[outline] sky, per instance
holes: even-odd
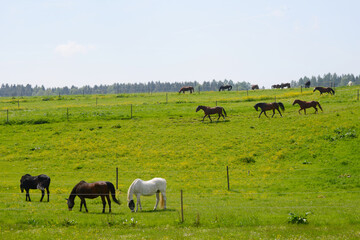
[[[236,82],[247,82],[268,88],[274,84],[296,80],[305,76],[311,77],[331,73],[360,75],[360,0],[304,0],[300,1],[262,0],[136,0],[129,1],[116,0],[46,0],[20,0],[14,1],[0,0],[0,84],[28,84],[49,87],[109,85],[116,83],[146,83],[150,81],[171,82],[229,80]]]

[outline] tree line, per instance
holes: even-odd
[[[105,94],[139,93],[166,92],[177,92],[182,86],[193,86],[196,91],[218,91],[220,86],[226,85],[228,84],[233,86],[233,90],[250,90],[252,85],[248,82],[234,82],[231,80],[214,80],[210,81],[204,81],[202,84],[196,81],[182,82],[177,82],[173,83],[167,82],[153,81],[146,83],[115,83],[111,85],[96,85],[92,87],[88,85],[81,87],[72,86],[68,87],[45,88],[43,85],[34,87],[29,84],[25,85],[16,85],[2,84],[0,88],[0,97],[36,96],[65,95]],[[336,73],[332,74],[329,73],[322,76],[305,77],[301,78],[297,81],[291,81],[291,87],[296,87],[303,86],[307,81],[311,81],[311,86],[346,86],[350,80],[355,84],[360,84],[360,76],[355,76],[352,74],[338,76]]]

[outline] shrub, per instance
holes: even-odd
[[[306,212],[304,216],[298,215],[299,214],[289,213],[288,223],[297,224],[308,224],[307,218],[308,217],[306,216],[310,214],[310,212]]]

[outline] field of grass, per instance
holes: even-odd
[[[197,239],[356,239],[360,238],[360,176],[359,140],[360,126],[360,103],[357,99],[358,86],[337,88],[334,96],[299,89],[217,92],[205,92],[190,94],[167,93],[4,98],[0,98],[0,214],[1,239],[43,239],[47,238],[88,239],[178,239],[182,238]],[[67,211],[66,200],[73,186],[81,180],[89,182],[102,180],[116,183],[116,167],[120,170],[117,197],[122,201],[121,205],[112,204],[112,213],[101,214],[102,206],[100,198],[86,201],[90,213],[79,212],[80,200],[76,197],[73,211]],[[155,196],[142,198],[143,212],[132,213],[127,206],[126,195],[129,186],[136,177],[146,180],[155,177],[164,177],[167,181],[167,210],[151,211],[155,202]],[[51,176],[50,193],[50,202],[39,202],[40,190],[30,190],[31,202],[25,202],[25,193],[20,193],[19,180],[26,172],[32,175],[45,174]],[[273,102],[275,98],[286,106],[282,118],[277,112],[273,118],[259,117],[253,106],[258,102]],[[225,108],[228,115],[226,120],[202,122],[203,112],[194,112],[198,105],[216,106],[216,104]],[[324,111],[313,115],[314,109],[309,109],[306,115],[298,113],[299,105],[291,106],[294,99],[319,101]],[[307,224],[289,224],[289,213],[295,214],[307,219]],[[183,189],[184,213],[184,222],[181,221],[180,204],[180,193]],[[227,185],[227,167],[229,168],[230,190]]]

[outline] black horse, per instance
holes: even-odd
[[[268,117],[266,114],[266,111],[269,110],[273,110],[273,113],[272,118],[274,115],[276,109],[279,113],[281,117],[282,116],[280,111],[279,108],[280,107],[283,111],[285,110],[284,105],[280,102],[275,102],[271,103],[257,103],[254,107],[256,110],[257,112],[259,107],[261,109],[261,113],[259,115],[259,119],[261,115],[263,112],[265,116]]]
[[[32,176],[29,174],[23,175],[20,181],[20,186],[21,192],[23,192],[25,188],[26,194],[26,202],[27,200],[31,201],[29,193],[29,189],[37,189],[41,190],[42,194],[40,201],[42,201],[45,193],[45,188],[47,191],[47,200],[49,203],[49,193],[50,177],[47,177],[49,176],[43,174],[36,176]]]
[[[220,90],[224,91],[226,88],[228,91],[232,90],[232,86],[230,85],[223,85],[225,86],[220,86],[219,91],[222,91]]]
[[[311,83],[312,82],[308,81],[305,83],[305,88],[309,88]]]

